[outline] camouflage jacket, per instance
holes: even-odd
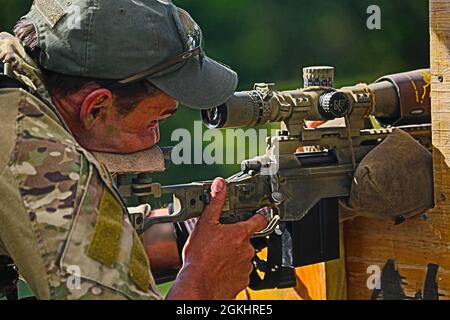
[[[127,211],[105,167],[99,164],[94,157],[77,143],[58,114],[43,83],[40,70],[27,54],[18,40],[7,33],[0,33],[0,60],[11,65],[14,77],[31,89],[31,94],[22,89],[0,88],[0,108],[1,112],[0,141],[0,254],[9,256],[14,260],[23,276],[39,299],[160,299],[150,272],[149,263],[139,238],[129,222]]]

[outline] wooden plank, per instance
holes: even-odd
[[[296,269],[297,281],[297,286],[295,290],[299,297],[303,300],[326,300],[327,298],[326,278],[325,275],[326,269],[324,263],[312,265]]]
[[[368,276],[367,270],[370,265],[376,265],[382,268],[388,260],[394,260],[401,275],[406,278],[403,287],[406,295],[413,296],[419,291],[423,290],[427,269],[429,262],[440,266],[437,281],[440,294],[445,295],[440,299],[450,299],[450,148],[450,0],[430,0],[431,67],[432,71],[432,106],[433,148],[436,208],[429,212],[427,222],[416,219],[407,222],[399,226],[394,226],[390,223],[365,219],[357,219],[346,224],[345,229],[345,235],[348,285],[348,298],[353,299],[370,299],[372,292],[367,285]]]
[[[423,289],[428,264],[432,263],[440,266],[438,283],[441,293],[446,293],[450,287],[450,278],[447,274],[450,270],[450,255],[449,244],[450,234],[446,226],[447,222],[442,220],[442,216],[432,212],[428,221],[411,220],[400,226],[395,226],[391,223],[382,222],[363,218],[347,223],[346,228],[346,253],[348,284],[348,299],[369,299],[373,291],[367,287],[367,281],[369,277],[368,268],[372,266],[378,266],[381,270],[388,260],[395,260],[402,276],[406,277],[405,293],[409,296],[414,296],[419,290]]]
[[[328,262],[325,264],[326,280],[326,294],[327,300],[347,300],[347,283],[346,266],[345,253],[344,230],[344,226],[342,223],[340,226],[340,251],[341,257],[340,259]]]

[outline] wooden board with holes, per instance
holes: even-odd
[[[432,108],[433,148],[436,208],[428,212],[428,220],[415,219],[398,226],[391,223],[375,221],[361,218],[347,223],[345,227],[345,234],[348,299],[365,299],[402,296],[407,299],[450,299],[450,128],[448,124],[450,120],[450,0],[430,0],[431,67],[432,71]],[[377,267],[382,273],[381,281],[389,291],[380,295],[376,288],[378,284],[371,276],[377,272]],[[439,297],[433,289],[438,291]]]

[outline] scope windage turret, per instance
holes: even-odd
[[[349,113],[351,109],[351,105],[349,97],[345,94],[341,92],[328,92],[321,95],[318,102],[318,111],[321,116],[326,120],[331,120],[344,117]]]

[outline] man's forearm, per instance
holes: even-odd
[[[169,292],[166,297],[166,300],[208,300],[213,299],[212,295],[208,293],[209,291],[204,279],[195,271],[193,267],[185,266],[180,272],[174,284]]]
[[[161,273],[170,270],[177,270],[181,268],[182,264],[182,260],[180,256],[175,234],[174,226],[171,224],[159,224],[154,226],[142,235],[142,241],[148,257],[149,257],[151,268],[153,273]],[[152,212],[151,216],[159,216],[168,214],[167,210],[160,210]]]

